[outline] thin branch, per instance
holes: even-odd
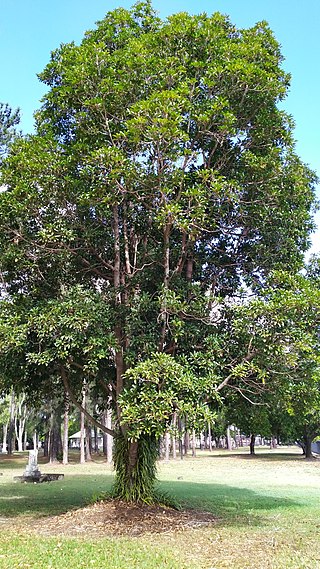
[[[234,376],[233,372],[231,372],[215,389],[216,392],[220,391],[223,387],[225,387]],[[254,351],[243,358],[242,363],[248,362],[254,357],[255,353]]]
[[[255,402],[250,399],[250,398],[246,396],[240,388],[235,386],[229,386],[231,387],[240,393],[241,396],[253,405],[258,406],[266,406],[266,403]]]

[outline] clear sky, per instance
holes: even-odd
[[[262,20],[267,20],[281,45],[285,59],[284,68],[292,74],[291,88],[284,107],[295,118],[298,155],[320,175],[320,154],[319,150],[320,124],[320,74],[319,70],[320,54],[320,0],[234,0],[154,0],[153,5],[162,18],[174,12],[185,11],[194,13],[219,11],[229,15],[233,23],[239,27],[249,27]],[[8,104],[14,108],[20,107],[22,115],[22,128],[24,132],[31,132],[33,125],[33,113],[39,106],[39,101],[46,88],[37,80],[37,75],[44,67],[49,60],[51,51],[63,43],[71,41],[80,42],[85,31],[94,27],[96,21],[103,18],[106,12],[120,6],[129,7],[134,3],[130,0],[0,0],[0,74],[1,80],[0,101]],[[314,249],[320,251],[320,230],[313,239]],[[316,217],[320,221],[320,214]]]

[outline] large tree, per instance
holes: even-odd
[[[80,46],[68,44],[56,49],[40,78],[49,88],[37,116],[36,134],[15,144],[3,168],[2,183],[7,186],[0,203],[0,244],[2,277],[23,336],[6,344],[18,353],[25,376],[32,385],[61,380],[75,399],[80,393],[84,377],[101,387],[105,402],[112,401],[115,414],[117,492],[129,499],[151,499],[154,467],[145,463],[145,457],[155,457],[156,436],[171,422],[170,412],[198,409],[205,414],[206,402],[232,378],[253,373],[251,341],[240,350],[235,360],[226,358],[226,365],[218,366],[228,334],[223,331],[216,297],[230,295],[243,283],[253,287],[261,285],[271,269],[283,266],[299,267],[312,225],[310,212],[314,199],[314,176],[295,155],[291,120],[278,106],[289,86],[289,77],[281,67],[282,58],[278,44],[265,21],[247,30],[238,29],[222,14],[192,16],[182,12],[161,22],[148,2],[140,2],[130,10],[119,9],[107,14],[94,31],[87,32]],[[139,412],[139,426],[131,421],[130,405],[138,400],[143,409],[145,385],[148,402],[163,401],[150,407],[149,419]],[[10,365],[10,348],[6,348],[4,360]],[[94,304],[91,320],[88,306]]]

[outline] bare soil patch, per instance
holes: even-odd
[[[98,537],[115,536],[140,536],[145,534],[170,533],[212,524],[218,520],[211,513],[193,510],[179,511],[167,507],[130,504],[115,500],[110,500],[92,505],[60,515],[34,521],[29,526],[30,530],[40,535],[65,536],[81,536],[85,537],[92,536]]]

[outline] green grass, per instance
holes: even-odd
[[[106,569],[156,568],[185,569],[315,569],[320,568],[320,547],[318,536],[320,525],[320,460],[307,461],[300,456],[298,451],[261,451],[253,460],[244,452],[203,452],[195,459],[190,458],[159,464],[160,489],[170,493],[187,508],[196,508],[212,512],[219,520],[211,527],[190,528],[173,534],[156,534],[138,538],[105,538],[97,540],[78,538],[45,538],[28,534],[28,519],[41,517],[45,525],[45,516],[61,513],[88,504],[93,496],[110,489],[113,475],[110,467],[100,460],[82,467],[75,463],[66,467],[41,465],[42,472],[65,472],[65,479],[54,483],[37,485],[13,483],[11,476],[22,473],[27,458],[0,459],[0,526],[0,569],[32,568],[37,569],[95,567]]]
[[[4,537],[2,544],[3,555],[0,553],[0,568],[5,569],[19,568],[46,569],[52,568],[56,569],[101,568],[124,569],[138,568],[145,569],[157,569],[161,566],[176,569],[182,567],[187,569],[188,565],[182,564],[175,560],[169,549],[148,547],[145,543],[131,540],[115,539],[86,542],[73,539],[41,539],[15,535]]]

